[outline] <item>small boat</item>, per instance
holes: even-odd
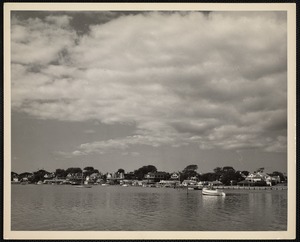
[[[82,185],[74,186],[77,188],[92,188],[92,185],[84,184]]]
[[[204,188],[202,189],[202,193],[203,195],[216,196],[225,196],[226,194],[222,191],[217,189],[211,188]]]

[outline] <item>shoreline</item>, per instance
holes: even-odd
[[[214,187],[218,189],[231,190],[288,190],[288,187],[286,186],[261,186],[263,187],[255,186],[251,186],[253,187],[249,186],[250,187],[246,186],[242,187],[244,186],[239,187],[241,186],[216,186]]]
[[[288,187],[286,186],[215,186],[213,187],[217,189],[230,190],[288,190]],[[13,182],[12,181],[11,185],[55,185],[53,184],[35,184],[29,183],[25,184]],[[162,187],[164,186],[158,187],[152,187],[134,186],[130,185],[126,187],[134,187],[153,188],[169,188],[171,189],[175,187]],[[57,185],[62,186],[62,185],[67,186],[73,186],[69,184],[55,184],[57,187]],[[174,189],[187,189],[187,187],[177,187]],[[93,186],[101,186],[101,184],[90,184]],[[109,186],[119,186],[123,187],[120,185],[107,185],[104,187]],[[203,190],[201,189],[194,189],[197,190]]]

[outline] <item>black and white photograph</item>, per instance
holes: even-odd
[[[263,238],[293,238],[295,234],[295,125],[295,88],[295,74],[295,60],[291,50],[295,29],[289,28],[295,17],[295,4],[276,5],[266,4],[249,10],[237,4],[239,8],[201,8],[202,4],[182,4],[152,7],[156,4],[140,5],[128,4],[123,7],[104,5],[77,5],[70,8],[53,3],[51,7],[16,4],[6,5],[6,72],[4,84],[6,93],[5,112],[9,114],[6,128],[5,167],[6,235],[10,238],[35,238],[52,233],[59,239],[61,232],[70,231],[70,238],[82,238],[94,234],[101,238],[114,238],[126,232],[134,239],[134,231],[138,238],[153,238],[162,234],[171,238],[184,238],[192,234],[193,238],[218,238],[218,232],[236,232],[225,236],[235,238],[258,234]]]

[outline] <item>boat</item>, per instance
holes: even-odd
[[[216,196],[223,196],[227,195],[221,190],[217,189],[215,189],[211,187],[209,188],[207,187],[202,189],[202,193],[203,195]]]
[[[84,184],[76,186],[76,188],[92,188],[92,185]]]

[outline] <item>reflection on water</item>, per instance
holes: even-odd
[[[80,189],[70,186],[26,185],[28,186],[12,185],[12,230],[35,230],[80,231],[84,230],[103,231],[108,230],[115,231],[119,230],[128,231],[140,230],[155,231],[251,231],[287,230],[287,191],[227,191],[226,197],[220,197],[202,196],[201,191],[191,191],[187,192],[183,189],[124,187],[112,186],[108,187],[96,186],[91,189]]]

